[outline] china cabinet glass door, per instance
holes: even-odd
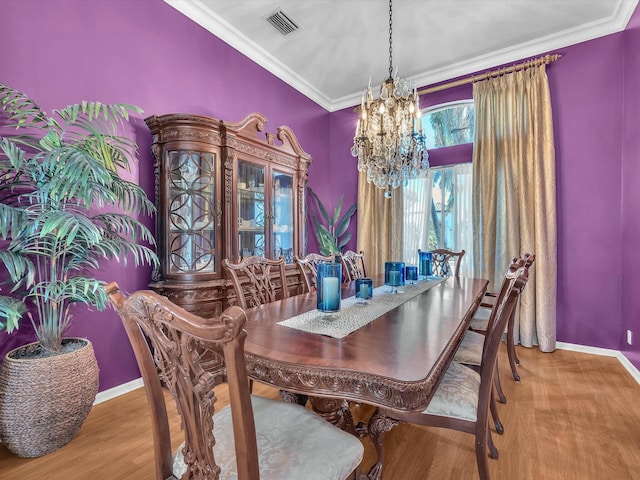
[[[217,252],[215,207],[216,197],[216,153],[181,150],[177,151],[169,151],[169,236],[168,240],[169,252],[169,274],[185,273],[189,274],[208,273],[215,273]]]
[[[240,259],[253,255],[260,256],[267,256],[267,233],[270,218],[269,213],[265,208],[265,170],[263,166],[239,160],[238,165],[237,203],[238,207],[238,253]]]
[[[271,208],[273,220],[271,245],[273,250],[273,258],[284,257],[287,263],[293,262],[294,240],[294,230],[293,215],[294,211],[293,198],[293,179],[292,175],[274,170],[272,173],[272,204]]]
[[[305,194],[304,190],[311,158],[300,146],[295,134],[286,126],[278,127],[276,134],[263,131],[267,119],[261,113],[252,113],[239,122],[229,122],[201,115],[172,113],[164,115],[153,115],[144,119],[152,136],[151,150],[155,159],[156,239],[160,264],[152,273],[150,288],[191,312],[206,318],[219,315],[235,300],[221,262],[226,258],[236,262],[249,256],[284,257],[287,262],[287,286],[291,294],[302,293],[304,282],[293,263],[293,255],[305,255]]]

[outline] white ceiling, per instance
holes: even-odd
[[[388,77],[389,62],[388,17],[388,0],[164,0],[169,4],[328,110],[333,111],[359,103],[362,90],[369,84],[378,85]],[[411,79],[420,87],[486,69],[624,30],[639,0],[395,0],[393,7],[393,62],[400,76]],[[266,17],[278,9],[283,11],[300,28],[285,36],[266,21]]]

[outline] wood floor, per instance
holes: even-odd
[[[504,435],[493,435],[500,454],[499,460],[490,460],[492,480],[617,480],[640,479],[640,386],[619,363],[617,359],[560,350],[548,355],[531,349],[517,348],[522,364],[519,370],[523,381],[515,383],[509,375],[504,348],[500,353],[502,383],[508,399],[507,404],[498,406],[506,430]],[[49,455],[34,459],[18,459],[0,445],[0,479],[51,480],[153,479],[152,448],[149,414],[143,388],[94,407],[78,435],[70,444]],[[440,429],[401,425],[387,436],[384,480],[459,479],[477,479],[472,436]],[[369,441],[365,440],[364,472],[375,462],[375,452]],[[255,384],[254,393],[277,398],[277,392],[271,388]],[[366,418],[373,412],[367,406],[355,409],[356,418]],[[179,443],[179,421],[172,411],[174,442]],[[226,392],[219,392],[219,398],[226,403]]]

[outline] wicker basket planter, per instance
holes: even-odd
[[[39,347],[34,343],[20,347],[9,352],[0,366],[0,438],[9,450],[21,457],[35,457],[47,454],[65,445],[74,438],[87,416],[98,392],[98,367],[91,341],[78,338],[65,338],[62,343],[83,342],[82,346],[76,350],[54,356],[43,358],[24,358],[24,353]]]

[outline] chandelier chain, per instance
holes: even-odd
[[[392,76],[392,70],[393,66],[392,55],[392,0],[389,0],[389,77],[391,80]]]

